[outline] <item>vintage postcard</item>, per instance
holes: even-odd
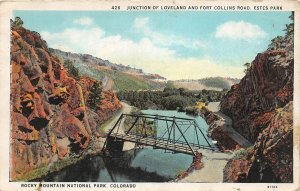
[[[298,1],[142,1],[32,1],[0,2],[1,78],[0,82],[1,94],[1,162],[0,191],[31,190],[175,190],[282,190],[286,191],[299,190],[299,36],[300,6]]]

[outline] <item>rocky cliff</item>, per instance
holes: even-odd
[[[93,110],[86,106],[86,100],[89,94],[89,89],[96,81],[90,78],[82,78],[78,81],[71,77],[58,59],[50,53],[46,43],[38,33],[30,31],[22,27],[12,24],[11,33],[11,142],[11,165],[10,176],[11,180],[24,179],[25,175],[34,170],[44,168],[48,169],[50,164],[65,160],[66,159],[80,157],[86,154],[87,149],[93,150],[98,125],[109,118],[116,111],[121,108],[119,101],[113,92],[103,92],[103,100],[99,106],[100,110]]]
[[[254,142],[257,138],[260,132],[267,127],[271,120],[274,116],[276,108],[283,108],[287,103],[293,99],[293,84],[294,74],[293,70],[294,66],[293,41],[293,35],[288,35],[283,41],[280,49],[275,50],[271,50],[258,54],[252,63],[250,68],[246,75],[239,84],[234,85],[221,103],[221,111],[232,118],[234,122],[233,125],[236,130],[251,141]]]
[[[262,131],[256,141],[254,147],[244,151],[239,155],[228,163],[224,171],[224,182],[229,182],[293,182],[293,111],[293,102],[289,102],[282,110],[279,110],[271,120],[267,128]]]
[[[293,164],[293,154],[292,150],[293,142],[293,120],[292,116],[293,112],[292,102],[293,98],[294,66],[294,43],[293,23],[287,26],[285,37],[276,37],[269,46],[268,50],[258,54],[254,60],[245,71],[246,74],[239,84],[233,86],[221,103],[221,111],[232,118],[233,122],[233,127],[241,134],[254,144],[254,148],[250,149],[240,156],[228,163],[227,168],[224,173],[225,181],[232,182],[292,182]]]

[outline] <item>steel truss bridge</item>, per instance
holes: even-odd
[[[192,155],[196,155],[197,150],[202,149],[216,150],[217,148],[212,145],[197,123],[195,119],[171,116],[147,114],[122,114],[117,121],[107,134],[107,137],[103,147],[111,151],[122,151],[124,142],[126,141],[135,143],[139,145],[146,145],[161,149],[172,151],[176,153],[183,153]]]

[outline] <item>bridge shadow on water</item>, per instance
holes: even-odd
[[[50,173],[45,177],[38,179],[32,181],[57,182],[166,182],[172,179],[172,176],[168,176],[168,177],[160,175],[155,172],[148,172],[147,170],[140,167],[133,167],[131,164],[133,159],[143,150],[138,149],[136,150],[132,150],[120,153],[119,155],[109,156],[95,156],[84,159],[57,172]]]

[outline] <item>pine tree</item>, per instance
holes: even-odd
[[[293,11],[289,17],[292,21],[292,23],[286,25],[286,29],[283,30],[286,31],[287,36],[288,35],[294,32],[294,13]]]
[[[21,27],[22,27],[24,23],[23,22],[21,18],[19,17],[15,17],[15,21],[14,22],[13,21],[14,25]]]
[[[87,102],[89,106],[90,107],[95,110],[98,109],[99,109],[99,105],[101,102],[103,98],[102,97],[102,86],[100,82],[98,81],[96,81],[93,85],[90,91],[89,97]]]
[[[246,74],[250,71],[251,65],[250,63],[245,63],[244,66],[245,67],[244,72]]]
[[[72,61],[70,60],[66,60],[64,63],[64,65],[66,68],[69,74],[77,80],[81,79],[80,78],[79,69],[75,67]]]

